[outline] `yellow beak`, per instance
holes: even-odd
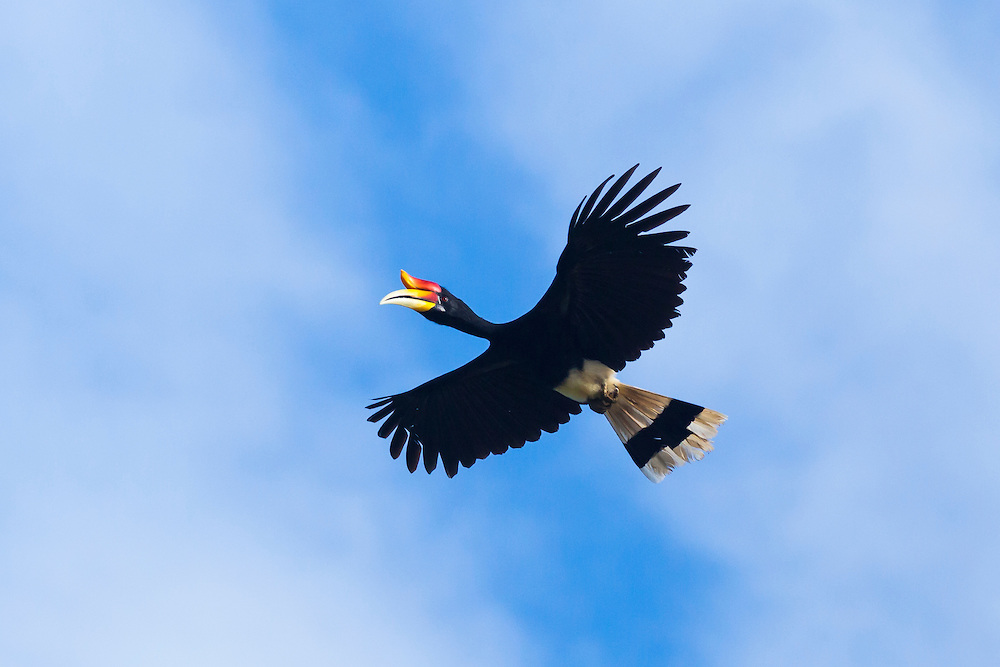
[[[419,312],[425,312],[435,307],[438,302],[438,294],[432,291],[419,289],[402,289],[387,294],[379,303],[379,305],[393,304],[407,307]]]
[[[439,302],[439,295],[442,289],[437,283],[412,277],[406,272],[401,270],[401,280],[407,289],[398,290],[388,294],[381,300],[379,305],[392,304],[404,306],[422,313],[434,308]]]

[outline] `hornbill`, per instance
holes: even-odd
[[[617,179],[601,197],[612,175],[580,202],[570,221],[567,244],[558,261],[555,278],[537,305],[521,317],[504,324],[494,324],[478,316],[465,303],[439,284],[400,273],[405,288],[387,294],[380,303],[407,306],[432,321],[490,341],[488,349],[469,363],[406,392],[376,399],[369,422],[384,420],[377,434],[384,438],[392,434],[389,451],[397,459],[405,447],[407,467],[414,473],[421,457],[428,474],[435,469],[439,456],[448,477],[454,476],[460,467],[539,439],[542,431],[553,433],[585,404],[605,415],[635,463],[650,480],[658,483],[674,467],[703,457],[725,416],[715,411],[623,384],[614,375],[664,336],[682,301],[683,281],[695,248],[669,245],[688,236],[686,231],[649,232],[682,213],[687,205],[651,212],[678,189],[680,184],[664,189],[632,207],[660,171],[655,169],[619,197],[638,164]]]

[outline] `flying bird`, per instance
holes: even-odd
[[[612,175],[580,202],[571,219],[566,246],[558,260],[555,278],[538,303],[524,315],[506,324],[491,324],[439,283],[415,278],[401,270],[404,289],[388,293],[379,303],[402,305],[421,313],[426,319],[490,341],[488,349],[468,364],[402,393],[375,399],[369,422],[384,421],[377,435],[390,438],[390,455],[397,459],[405,447],[407,468],[414,473],[421,459],[428,474],[435,469],[439,458],[449,478],[477,461],[539,439],[542,431],[553,433],[584,405],[605,416],[637,466],[652,482],[659,482],[675,467],[703,457],[726,416],[718,412],[627,385],[614,375],[663,337],[677,311],[694,247],[669,245],[688,236],[686,231],[651,232],[687,209],[687,204],[654,212],[680,185],[671,186],[632,206],[659,173],[657,168],[621,195],[638,164],[617,179],[601,197]]]

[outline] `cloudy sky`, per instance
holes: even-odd
[[[993,2],[711,1],[689,6],[649,2],[390,3],[5,0],[0,9],[0,663],[15,665],[510,665],[885,665],[996,664],[1000,657],[1000,314],[1000,11]],[[604,420],[585,413],[551,437],[448,478],[407,473],[364,419],[367,399],[408,388],[477,355],[483,343],[376,302],[398,286],[398,269],[445,284],[491,321],[508,321],[533,305],[549,283],[572,209],[598,182],[635,164],[664,168],[658,183],[685,183],[674,199],[693,207],[675,221],[698,249],[681,317],[658,347],[622,374],[626,381],[730,414],[712,455],[654,486],[639,473]]]

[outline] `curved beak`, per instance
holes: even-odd
[[[414,278],[404,271],[401,271],[401,281],[408,288],[391,292],[381,299],[379,305],[393,304],[407,307],[419,312],[425,312],[435,307],[439,302],[439,294],[442,288],[435,282]]]
[[[394,304],[408,307],[419,312],[424,312],[432,308],[437,305],[438,299],[437,294],[431,291],[415,289],[402,289],[391,292],[381,299],[378,305]]]

